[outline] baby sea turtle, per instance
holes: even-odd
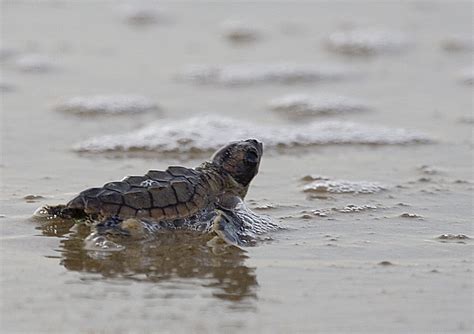
[[[86,189],[65,205],[46,206],[37,210],[36,216],[51,217],[66,219],[85,219],[95,222],[95,232],[103,235],[116,235],[139,236],[162,229],[191,229],[207,232],[214,232],[230,244],[239,245],[244,244],[254,221],[258,232],[266,229],[263,225],[274,225],[267,219],[261,219],[246,208],[243,202],[251,181],[257,173],[263,151],[263,144],[254,139],[250,139],[231,143],[217,151],[209,162],[204,162],[195,169],[170,165],[166,171],[150,170],[143,176],[129,176],[120,181],[107,183],[101,187]]]

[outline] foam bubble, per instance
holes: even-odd
[[[299,146],[338,144],[364,144],[385,145],[423,143],[430,142],[429,138],[422,134],[404,129],[398,129],[370,126],[350,122],[330,121],[288,126],[279,125],[267,126],[225,118],[208,115],[196,117],[185,120],[177,120],[164,123],[155,123],[143,128],[125,134],[109,135],[92,138],[76,145],[74,149],[78,151],[89,152],[102,152],[151,151],[169,153],[188,153],[213,151],[231,141],[251,138],[255,138],[264,142],[266,149],[281,147],[289,148]]]
[[[404,218],[423,219],[423,216],[420,215],[415,213],[410,213],[406,212],[401,214],[400,213],[399,217]]]
[[[221,23],[222,34],[231,41],[236,42],[249,42],[257,40],[260,36],[259,29],[249,24],[249,23],[237,20],[227,20]]]
[[[152,101],[144,96],[134,95],[97,95],[93,96],[80,96],[71,98],[57,105],[56,110],[78,114],[114,114],[137,113],[141,113],[156,110],[158,109],[157,105]]]
[[[422,165],[417,168],[421,173],[428,175],[442,175],[447,173],[445,169],[439,167],[427,165]]]
[[[334,214],[335,212],[340,213],[346,214],[359,213],[376,210],[382,208],[377,206],[368,204],[362,205],[349,204],[344,207],[340,208],[336,207],[328,208],[322,208],[316,209],[309,211],[309,215],[307,210],[300,211],[303,213],[302,218],[312,218],[313,216],[322,217],[327,217]]]
[[[334,32],[327,37],[326,44],[329,50],[339,53],[351,55],[370,55],[400,51],[407,47],[409,43],[405,35],[400,32],[384,30],[372,30],[357,29],[353,30],[341,31]]]
[[[52,217],[50,210],[46,207],[43,206],[36,209],[33,214],[33,217],[43,219],[52,219],[57,217],[53,216]]]
[[[39,54],[25,54],[18,57],[15,61],[16,67],[20,70],[25,72],[29,72],[42,73],[51,71],[55,69],[56,65],[54,61],[49,57],[45,55]]]
[[[337,211],[341,213],[355,213],[365,211],[378,209],[378,207],[374,205],[358,205],[350,204],[341,209],[335,209],[335,211]]]
[[[187,80],[201,84],[234,85],[240,85],[262,83],[285,83],[304,82],[325,81],[340,80],[349,77],[354,76],[355,72],[343,67],[331,65],[297,64],[282,63],[268,64],[240,64],[218,65],[189,65],[181,72],[181,77]]]
[[[367,194],[371,194],[379,192],[388,189],[388,186],[376,182],[362,181],[333,180],[325,180],[321,181],[315,181],[303,187],[303,191],[307,192],[322,193],[344,193]]]
[[[269,103],[269,107],[273,110],[281,112],[291,116],[313,116],[335,114],[350,112],[357,112],[369,110],[369,106],[363,102],[355,99],[339,95],[328,95],[330,94],[312,96],[304,94],[290,94],[271,100]]]

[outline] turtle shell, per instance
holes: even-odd
[[[150,218],[156,220],[167,220],[187,218],[197,213],[209,204],[208,191],[209,184],[202,179],[203,173],[185,167],[171,166],[165,171],[150,170],[143,176],[128,176],[121,181],[106,183],[103,187],[86,189],[68,203],[67,207],[75,209],[82,209],[87,215],[118,216],[122,218],[136,217],[141,218]]]

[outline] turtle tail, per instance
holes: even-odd
[[[64,205],[48,206],[49,205],[38,208],[35,212],[33,216],[41,218],[47,218],[52,219],[50,218],[72,219],[80,219],[86,216],[84,210],[76,208],[72,208],[68,206]]]

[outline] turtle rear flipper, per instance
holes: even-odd
[[[64,219],[78,219],[85,218],[85,214],[83,210],[69,207],[65,205],[61,205],[51,206],[47,205],[39,208],[34,212],[33,216],[38,218],[53,219],[57,218]]]

